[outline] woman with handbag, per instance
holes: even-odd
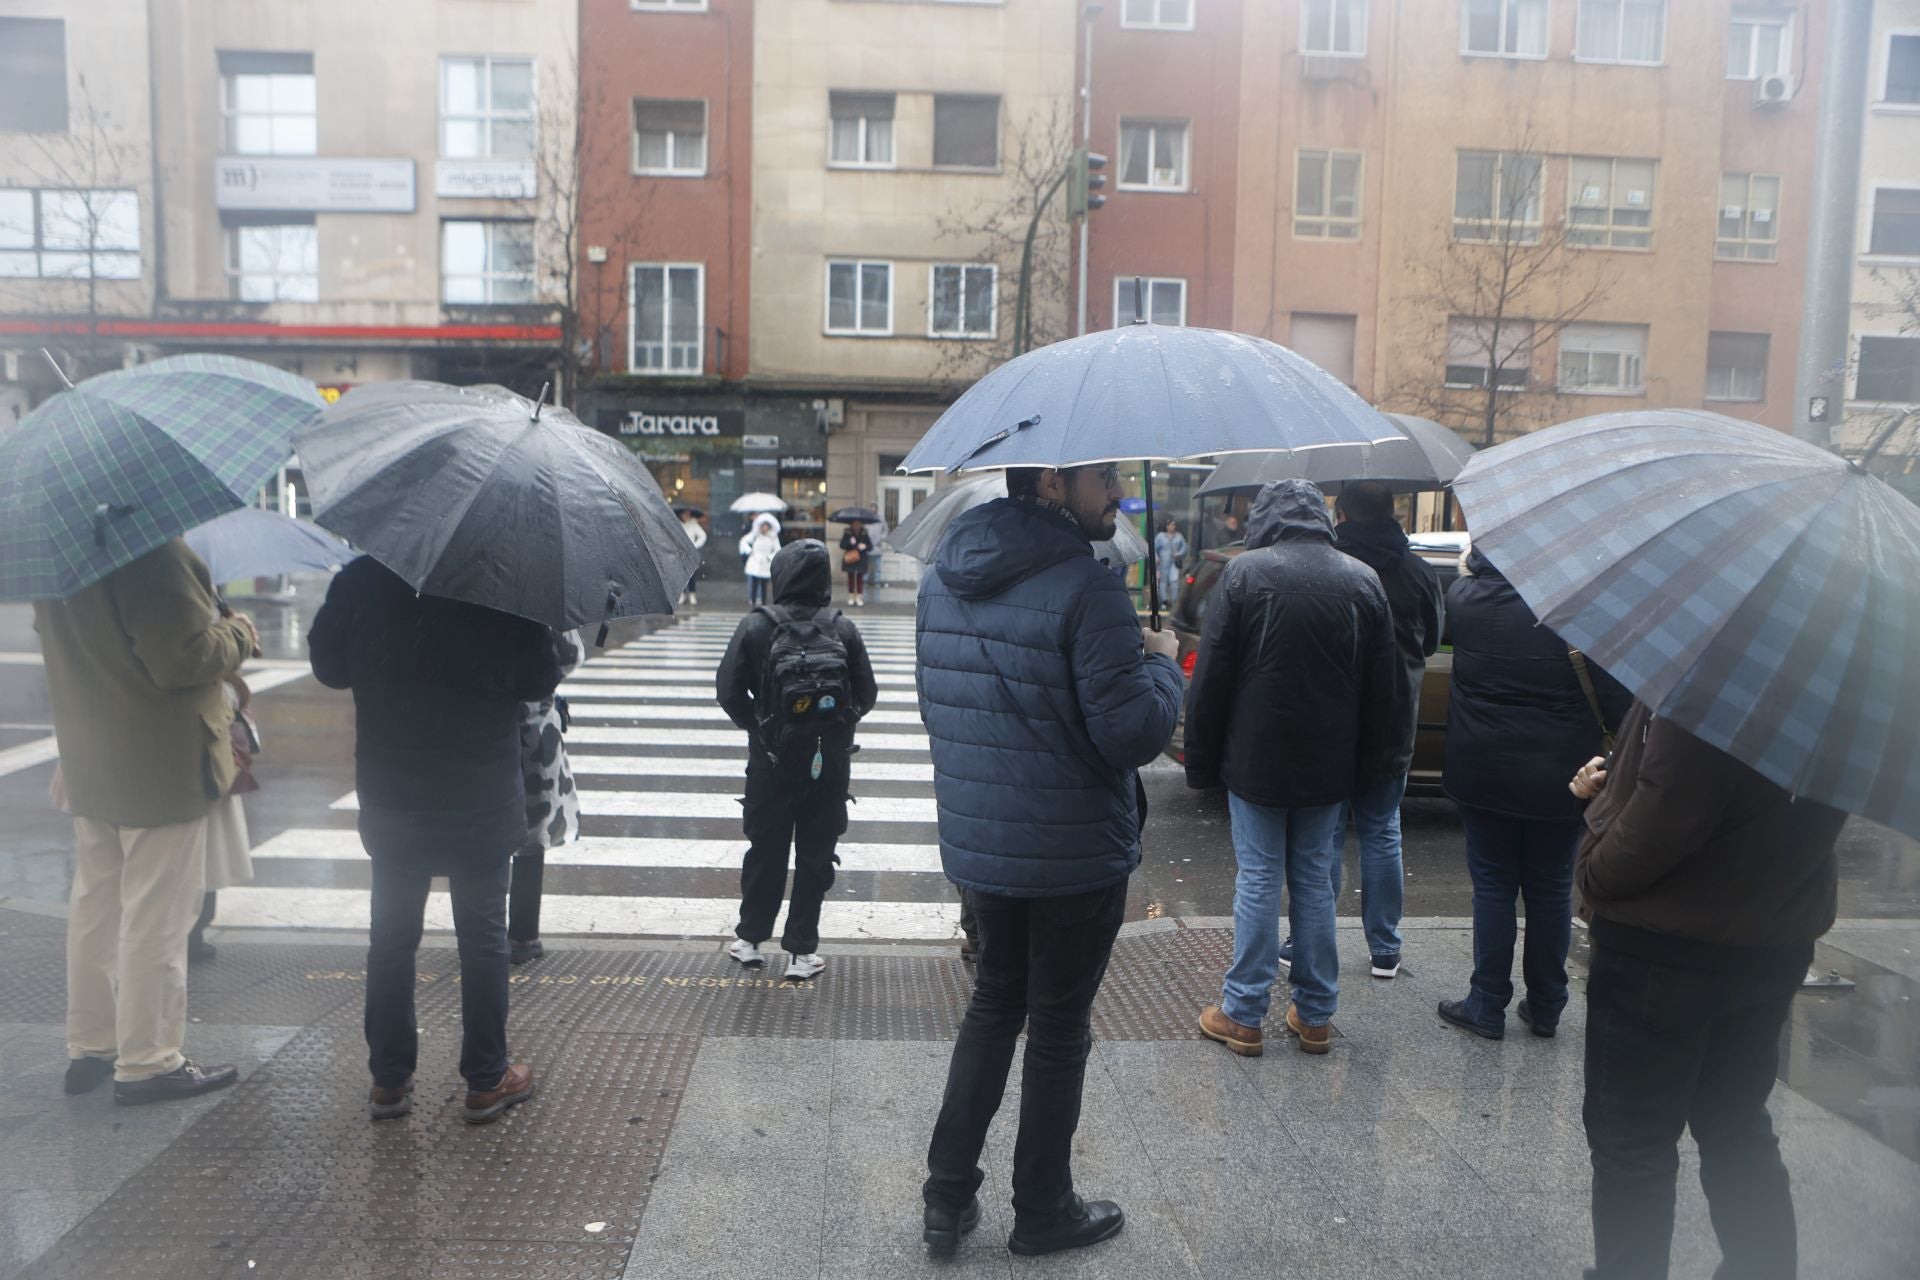
[[[1479,550],[1469,552],[1445,599],[1453,660],[1442,786],[1460,808],[1473,893],[1474,968],[1468,996],[1439,1004],[1440,1018],[1484,1038],[1501,1039],[1511,998],[1516,896],[1524,899],[1526,930],[1522,966],[1525,995],[1515,1013],[1538,1036],[1551,1037],[1569,996],[1565,962],[1570,947],[1574,857],[1584,830],[1584,803],[1571,796],[1565,780],[1583,764],[1610,749],[1610,736],[1632,702],[1628,691],[1536,619],[1516,590]]]
[[[872,538],[867,532],[863,521],[855,520],[850,522],[840,542],[843,569],[847,577],[849,602],[854,607],[864,607],[864,589],[867,565],[874,548]]]

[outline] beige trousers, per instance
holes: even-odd
[[[206,869],[207,820],[153,828],[118,827],[76,816],[77,847],[68,934],[68,1045],[70,1057],[117,1058],[116,1081],[133,1083],[180,1067],[186,1020],[186,941],[201,905]]]

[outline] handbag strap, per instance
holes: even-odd
[[[1611,756],[1615,746],[1615,735],[1608,726],[1597,693],[1585,655],[1578,648],[1569,647],[1568,654],[1578,681],[1602,734],[1603,755]]]

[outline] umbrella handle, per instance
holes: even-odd
[[[106,549],[109,522],[116,517],[133,514],[135,507],[102,503],[96,507],[93,520],[95,546],[102,550]]]

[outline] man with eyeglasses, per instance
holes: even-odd
[[[1028,1033],[1012,1178],[1014,1219],[1008,1248],[1029,1256],[1108,1240],[1124,1225],[1120,1206],[1077,1196],[1069,1164],[1091,1044],[1090,1015],[1124,913],[1128,879],[1140,860],[1145,803],[1136,770],[1159,755],[1175,729],[1183,690],[1173,633],[1144,630],[1125,587],[1094,559],[1090,542],[1112,538],[1123,493],[1115,465],[1065,469],[1009,469],[1008,497],[974,508],[955,519],[920,590],[917,622],[919,706],[931,740],[944,870],[968,895],[980,937],[974,992],[957,1041],[928,1159],[923,1237],[935,1256],[951,1254],[980,1220],[980,1152],[1002,1099],[1019,1031]]]

